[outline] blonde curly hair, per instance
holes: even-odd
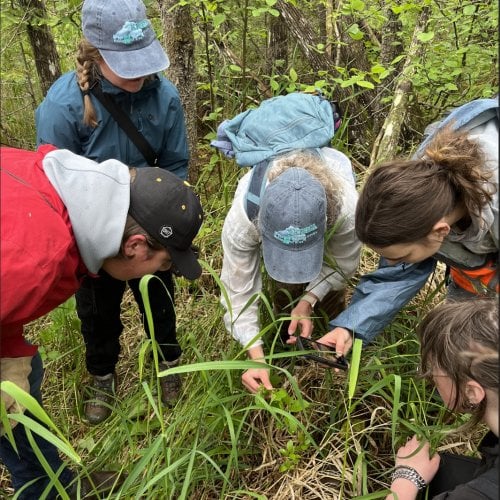
[[[316,178],[324,188],[327,202],[327,226],[332,227],[336,222],[339,216],[341,208],[342,187],[337,178],[331,175],[331,169],[321,157],[316,150],[305,149],[301,149],[280,156],[273,160],[272,166],[269,170],[267,175],[269,182],[276,178],[289,168],[296,167],[302,168]]]

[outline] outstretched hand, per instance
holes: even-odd
[[[430,457],[430,446],[428,442],[419,443],[417,436],[413,436],[404,446],[400,447],[397,453],[395,465],[413,467],[422,477],[427,484],[433,479],[439,467],[440,457],[437,453]]]
[[[336,354],[339,356],[346,356],[352,348],[353,342],[352,335],[350,331],[341,327],[337,327],[332,330],[319,339],[318,338],[318,342],[328,345],[333,348],[335,348]]]
[[[244,372],[241,378],[243,384],[252,394],[257,392],[262,385],[266,389],[270,390],[274,389],[270,381],[270,366],[266,363],[262,345],[257,345],[248,350],[248,355],[251,360],[262,363],[262,368],[251,368]]]
[[[291,319],[288,330],[288,333],[290,337],[287,341],[287,344],[292,344],[296,343],[295,334],[299,328],[299,334],[304,337],[311,337],[313,330],[313,322],[311,318],[312,309],[311,304],[306,301],[299,301],[295,308],[291,312]]]
[[[253,368],[248,370],[243,373],[242,378],[242,382],[245,387],[252,393],[257,393],[260,387],[262,386],[269,390],[274,389],[270,381],[270,369],[268,365],[263,361],[264,368]]]
[[[430,447],[428,442],[420,442],[415,435],[413,438],[409,439],[405,445],[399,448],[395,462],[395,466],[405,466],[416,470],[427,485],[433,479],[439,467],[440,457],[437,453],[430,458]],[[393,480],[390,487],[391,492],[386,498],[386,500],[415,500],[418,496],[418,489],[414,482],[406,478],[401,477]]]

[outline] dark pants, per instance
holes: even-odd
[[[316,304],[313,312],[314,318],[315,331],[322,335],[329,331],[328,322],[342,312],[345,308],[345,289],[341,290],[333,290],[327,293],[323,299]],[[274,314],[284,316],[290,316],[291,311],[296,305],[301,296],[305,294],[306,284],[288,284],[272,281],[271,280]],[[285,321],[281,326],[280,331],[280,336],[283,342],[289,339],[288,331],[289,321]]]
[[[18,451],[16,452],[8,439],[4,436],[0,438],[0,458],[10,472],[13,487],[17,491],[29,482],[35,481],[22,491],[17,498],[24,500],[31,500],[41,498],[43,492],[49,483],[50,479],[37,457],[33,448],[29,442],[25,427],[20,423],[13,428],[13,434]],[[52,470],[59,475],[59,480],[65,490],[74,477],[74,473],[63,464],[56,447],[33,432],[32,436],[42,455]],[[38,352],[32,359],[32,371],[29,377],[30,394],[42,405],[41,393],[40,389],[43,377],[43,364]],[[54,487],[45,498],[54,499],[58,495]],[[27,410],[24,414],[35,420],[37,419]]]
[[[120,351],[120,337],[123,327],[120,317],[121,303],[126,286],[125,282],[114,279],[105,272],[101,271],[98,278],[85,278],[80,289],[76,293],[77,312],[81,322],[81,329],[86,347],[86,363],[87,369],[91,374],[101,376],[114,372]],[[182,352],[176,337],[176,317],[173,303],[174,293],[174,285],[171,271],[160,271],[155,274],[162,280],[151,279],[148,288],[154,327],[154,336],[159,349],[161,360],[172,361],[178,358]],[[151,336],[145,316],[144,304],[139,289],[139,279],[135,279],[128,282],[140,310],[147,335]],[[170,295],[166,292],[165,286]]]

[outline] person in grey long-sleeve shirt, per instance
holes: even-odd
[[[451,282],[448,289],[448,298],[498,294],[497,264],[499,243],[498,224],[498,103],[495,99],[481,99],[464,105],[449,115],[436,132],[421,146],[412,160],[390,162],[375,169],[366,181],[356,209],[356,232],[361,241],[381,255],[379,269],[361,278],[348,307],[329,323],[333,329],[319,340],[335,347],[338,354],[348,354],[355,336],[367,344],[392,321],[396,314],[418,293],[434,270],[437,260],[446,263],[451,268]]]

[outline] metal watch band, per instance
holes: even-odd
[[[400,478],[406,479],[412,482],[416,486],[418,490],[423,490],[426,486],[426,482],[422,477],[417,470],[412,467],[408,466],[397,466],[393,472],[391,476],[391,480],[393,481]]]

